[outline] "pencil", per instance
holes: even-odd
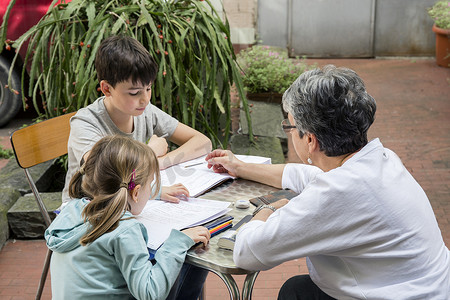
[[[232,222],[232,220],[228,221],[213,228],[209,230],[210,234],[212,234],[225,227],[231,224]]]
[[[189,165],[183,167],[186,168],[187,168],[199,165],[206,163],[206,160],[205,162],[201,162]]]

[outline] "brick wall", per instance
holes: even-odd
[[[250,45],[255,43],[256,33],[256,22],[257,4],[257,0],[213,0],[212,2],[215,6],[218,12],[222,13],[225,12],[230,25],[231,40],[236,52],[242,49],[246,48]]]

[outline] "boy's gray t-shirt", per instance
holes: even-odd
[[[175,130],[179,122],[174,118],[150,103],[145,109],[144,113],[134,118],[134,129],[132,133],[124,133],[114,124],[109,115],[103,102],[104,98],[103,96],[85,108],[80,109],[70,120],[70,124],[71,128],[68,143],[68,170],[63,191],[62,198],[63,203],[69,201],[68,188],[71,179],[74,174],[80,167],[80,160],[86,152],[90,151],[97,141],[106,136],[117,134],[129,137],[141,142],[146,143],[150,137],[154,134],[160,137],[169,138]]]

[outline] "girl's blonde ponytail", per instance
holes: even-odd
[[[136,185],[144,186],[150,180],[154,178],[157,192],[160,186],[160,180],[158,160],[155,154],[147,145],[123,136],[116,135],[102,138],[95,144],[80,171],[76,172],[70,183],[69,190],[69,195],[74,198],[88,197],[91,201],[86,206],[81,214],[84,220],[90,224],[90,230],[79,240],[83,246],[91,243],[104,234],[116,229],[126,210],[129,210],[128,197],[131,197],[129,193]]]

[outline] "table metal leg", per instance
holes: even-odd
[[[219,276],[224,282],[229,292],[230,296],[230,300],[240,300],[240,295],[238,287],[234,279],[230,274],[226,274],[214,271],[215,270],[208,269],[212,272]],[[254,281],[253,279],[252,286]],[[255,278],[256,280],[256,275]]]
[[[245,279],[242,291],[242,300],[247,300],[251,299],[252,289],[253,291],[253,286],[259,273],[259,271],[249,274],[246,275],[246,279]]]

